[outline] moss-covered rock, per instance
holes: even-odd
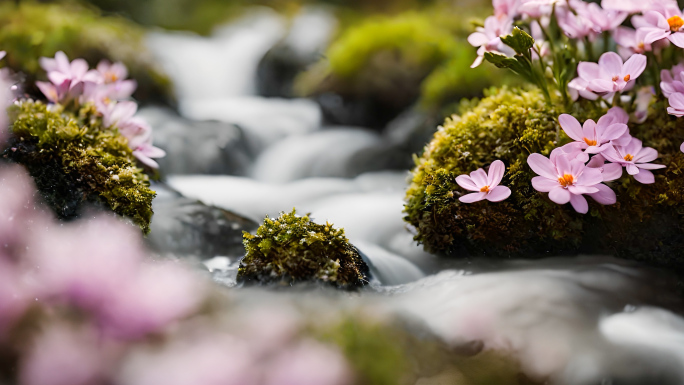
[[[355,289],[367,285],[370,273],[358,250],[350,244],[342,229],[336,229],[330,224],[321,225],[314,223],[308,216],[300,217],[294,210],[290,213],[282,213],[278,219],[274,220],[267,218],[254,235],[244,232],[245,256],[241,262],[237,277],[238,282],[250,284],[280,284],[287,285],[303,282],[316,282],[325,283],[341,289]]]
[[[644,185],[627,176],[609,184],[617,193],[618,203],[605,207],[589,199],[590,211],[587,215],[578,214],[568,205],[557,205],[531,187],[531,179],[536,175],[526,163],[528,155],[535,152],[548,156],[553,149],[569,141],[555,121],[562,112],[546,105],[541,92],[503,89],[489,91],[488,96],[480,101],[465,102],[462,115],[449,117],[417,160],[406,199],[405,220],[415,227],[417,234],[414,238],[432,252],[461,256],[470,254],[497,257],[538,257],[557,254],[602,253],[684,269],[684,154],[677,150],[684,138],[684,123],[666,114],[663,101],[653,105],[649,120],[643,124],[630,126],[632,135],[643,140],[645,146],[655,147],[661,153],[658,162],[668,167],[656,173],[656,184]],[[455,177],[487,166],[496,159],[501,159],[508,169],[502,183],[512,189],[511,198],[499,203],[481,202],[463,205],[458,199],[465,191],[456,184]],[[592,111],[577,103],[570,112],[582,120],[600,117],[605,111]]]
[[[78,116],[63,111],[61,107],[25,99],[11,107],[9,112],[11,121],[9,145],[2,156],[9,161],[23,164],[34,178],[38,189],[45,201],[61,219],[71,219],[77,217],[85,204],[93,204],[110,209],[118,214],[132,219],[145,233],[149,232],[149,225],[153,214],[152,203],[156,193],[149,188],[149,178],[136,164],[136,160],[125,137],[121,136],[116,129],[104,129],[93,106],[85,106],[80,109]]]
[[[369,121],[358,120],[344,121],[339,123],[382,127],[386,122],[417,101],[426,109],[438,109],[445,104],[467,97],[479,96],[483,88],[506,82],[501,71],[491,66],[469,67],[476,57],[474,48],[466,42],[467,16],[458,13],[463,9],[453,9],[443,6],[419,11],[406,12],[393,16],[381,16],[369,17],[364,21],[345,30],[329,48],[324,58],[296,80],[295,90],[304,95],[322,95],[333,93],[341,96],[349,110],[361,109],[357,104],[365,105]]]
[[[112,62],[121,61],[128,67],[131,77],[137,81],[139,86],[135,96],[139,100],[150,99],[168,101],[171,97],[170,81],[163,73],[144,45],[144,30],[134,23],[123,18],[110,16],[104,17],[94,8],[88,8],[72,3],[46,4],[28,0],[18,2],[8,1],[0,2],[0,47],[8,52],[5,63],[15,71],[23,72],[27,77],[25,84],[34,84],[34,80],[43,75],[39,63],[39,57],[53,57],[57,51],[63,51],[72,59],[85,58],[93,68],[102,58]],[[26,90],[32,95],[41,95],[36,88]]]

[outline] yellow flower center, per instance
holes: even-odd
[[[634,157],[630,154],[627,154],[624,158],[625,161],[632,161]]]
[[[115,73],[111,72],[107,72],[105,76],[105,83],[113,83],[117,81],[118,80],[118,76]]]
[[[645,43],[643,42],[639,42],[637,46],[637,50],[635,50],[639,53],[643,53],[645,50]]]
[[[565,174],[564,176],[558,179],[558,180],[561,185],[562,186],[566,188],[574,183],[574,178],[573,176],[569,174]]]
[[[595,146],[597,145],[597,141],[596,140],[592,140],[587,138],[584,138],[585,143],[590,146]]]
[[[485,186],[481,188],[480,191],[481,192],[488,193],[490,190],[489,186]]]
[[[684,20],[679,16],[673,16],[667,20],[669,25],[672,32],[678,32],[684,25]]]

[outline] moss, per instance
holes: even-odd
[[[522,373],[519,364],[506,353],[494,351],[482,351],[482,345],[476,344],[459,349],[452,348],[425,330],[422,326],[393,321],[391,322],[361,313],[344,315],[336,322],[315,326],[310,332],[319,340],[339,347],[356,373],[355,385],[405,385],[443,383],[469,385],[508,384],[533,385]]]
[[[503,72],[491,66],[482,66],[473,71],[470,66],[476,56],[474,48],[467,43],[468,17],[474,11],[440,5],[417,11],[404,12],[393,16],[374,16],[345,30],[331,46],[322,60],[296,80],[296,90],[302,95],[317,95],[332,92],[350,100],[370,100],[378,106],[373,110],[389,110],[389,114],[399,112],[417,101],[426,109],[438,109],[445,104],[467,97],[480,96],[482,89],[496,83],[508,83]]]
[[[81,107],[78,117],[63,111],[60,107],[48,106],[40,102],[27,100],[16,103],[9,111],[13,123],[8,147],[3,156],[10,161],[23,164],[34,178],[37,186],[46,203],[53,208],[59,218],[68,219],[77,217],[86,202],[110,209],[120,215],[130,218],[147,234],[153,212],[151,205],[156,193],[150,189],[148,176],[139,168],[125,138],[114,129],[104,129],[92,106]]]
[[[5,62],[13,70],[25,73],[28,77],[26,84],[32,84],[42,71],[38,61],[40,57],[53,57],[56,52],[62,50],[72,59],[79,57],[86,59],[92,67],[104,58],[110,61],[121,61],[126,64],[132,77],[138,81],[139,86],[136,96],[139,100],[152,99],[169,99],[171,94],[170,81],[154,61],[144,44],[144,29],[125,19],[117,17],[103,17],[95,8],[88,8],[72,3],[46,4],[23,0],[18,4],[8,1],[0,3],[0,47],[8,52]],[[30,93],[38,95],[37,89],[28,89]]]
[[[658,150],[661,156],[658,162],[667,166],[665,170],[656,172],[656,184],[643,186],[628,176],[610,184],[618,196],[617,204],[603,207],[590,199],[590,212],[586,215],[576,213],[569,205],[561,206],[550,201],[546,195],[535,191],[530,182],[535,175],[525,161],[529,154],[535,152],[548,156],[552,149],[569,141],[556,124],[556,118],[562,111],[546,106],[541,93],[536,90],[503,90],[490,90],[487,97],[479,101],[464,102],[462,115],[448,118],[416,162],[406,199],[405,220],[416,228],[416,238],[428,251],[453,255],[485,255],[495,257],[534,257],[559,254],[590,253],[605,253],[627,258],[649,261],[658,265],[684,268],[684,155],[677,150],[684,138],[684,124],[668,116],[662,103],[653,106],[650,120],[642,125],[630,125],[632,134]],[[502,183],[512,189],[512,197],[501,203],[480,202],[473,204],[462,204],[457,200],[464,191],[455,183],[455,177],[487,166],[496,159],[502,159],[508,168]],[[606,111],[592,111],[577,103],[570,112],[581,119],[600,117]]]
[[[336,229],[331,224],[321,225],[315,223],[307,216],[299,217],[294,209],[291,213],[282,213],[276,221],[267,217],[254,235],[245,232],[243,242],[247,252],[240,265],[237,278],[239,282],[264,284],[279,283],[287,285],[302,282],[323,282],[341,289],[355,289],[366,285],[369,280],[369,269],[355,247],[348,242],[343,229]]]

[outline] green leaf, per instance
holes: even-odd
[[[502,42],[513,49],[517,54],[522,55],[528,54],[530,50],[534,45],[535,41],[531,36],[524,31],[517,27],[514,27],[511,35],[505,36],[501,38]]]
[[[484,57],[487,61],[495,65],[496,67],[501,68],[515,69],[519,64],[517,60],[513,58],[510,58],[505,55],[497,53],[491,52],[485,52]]]

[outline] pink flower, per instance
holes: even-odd
[[[566,36],[572,39],[581,39],[587,37],[592,41],[596,38],[595,24],[588,16],[588,12],[584,12],[576,11],[576,13],[565,7],[556,7],[556,18],[559,26]],[[583,5],[587,3],[579,2]]]
[[[684,143],[682,143],[682,145],[680,147],[680,151],[684,153]]]
[[[126,66],[122,62],[117,62],[113,64],[105,60],[104,60],[97,64],[96,69],[100,75],[104,83],[107,84],[115,83],[115,82],[127,79],[128,73]]]
[[[39,235],[28,252],[27,259],[35,267],[32,272],[36,285],[36,297],[40,302],[63,303],[97,314],[108,306],[130,282],[135,276],[139,265],[144,256],[144,252],[139,235],[136,230],[113,219],[97,219],[90,222],[83,222],[66,226],[53,226]]]
[[[618,51],[623,59],[627,59],[636,53],[641,54],[652,51],[653,47],[650,43],[646,43],[646,39],[648,32],[643,29],[637,30],[626,27],[618,27],[613,33],[613,37],[618,46]]]
[[[626,168],[627,172],[635,178],[639,182],[645,184],[651,184],[655,182],[654,174],[650,170],[661,169],[667,167],[663,165],[653,164],[648,163],[658,158],[658,152],[652,148],[643,148],[640,140],[634,138],[625,146],[613,146],[602,153],[608,161],[619,164]]]
[[[494,13],[496,17],[500,17],[504,16],[512,19],[517,16],[519,5],[520,7],[520,0],[493,0]]]
[[[512,32],[512,19],[504,17],[491,16],[485,19],[484,27],[478,27],[475,32],[468,37],[468,42],[473,46],[478,47],[478,57],[470,67],[475,68],[483,62],[485,52],[497,52],[512,55],[514,52],[508,47],[503,44],[500,37],[508,35]]]
[[[21,385],[87,385],[101,383],[107,383],[105,379],[107,368],[106,360],[96,334],[89,330],[75,330],[71,327],[52,323],[46,327],[34,342],[21,364],[19,376]]]
[[[84,83],[89,82],[97,83],[102,80],[98,72],[93,70],[89,71],[89,67],[87,63],[84,59],[76,59],[70,63],[68,58],[64,52],[60,51],[55,54],[55,59],[40,57],[40,63],[42,67],[47,73],[48,79],[57,87],[68,87],[69,91],[75,94],[81,94]]]
[[[602,192],[597,186],[604,180],[601,171],[597,169],[586,167],[584,163],[567,155],[555,151],[549,159],[535,152],[528,157],[528,163],[534,172],[540,175],[532,179],[532,185],[538,192],[548,192],[551,200],[558,204],[570,203],[576,211],[583,214],[588,212],[588,203],[582,194],[592,194]]]
[[[174,262],[156,262],[141,265],[132,279],[123,281],[120,288],[101,311],[99,317],[100,326],[108,335],[119,338],[127,338],[136,339],[153,332],[160,332],[171,323],[189,315],[196,310],[204,298],[205,290],[203,283],[195,273]]]
[[[661,9],[665,6],[676,4],[676,1],[672,0],[602,0],[601,6],[605,9],[608,9],[618,11],[627,12],[631,14],[640,13],[648,10]]]
[[[30,303],[30,295],[27,289],[23,284],[19,271],[4,256],[0,256],[0,347],[8,331],[28,306]]]
[[[143,385],[259,385],[264,383],[260,380],[262,373],[267,373],[267,368],[260,366],[259,358],[250,345],[250,343],[224,333],[213,333],[197,330],[178,337],[166,343],[161,349],[152,345],[135,350],[125,357],[115,384]]]
[[[673,115],[679,117],[684,117],[684,93],[677,92],[670,95],[668,99],[670,105],[667,109],[668,114]]]
[[[519,12],[531,18],[537,19],[542,17],[552,15],[554,5],[562,5],[566,4],[566,0],[522,0],[521,5],[519,8]]]
[[[677,64],[670,70],[661,70],[661,81],[660,86],[663,93],[668,99],[672,94],[677,93],[684,93],[684,64]]]
[[[632,22],[635,27],[642,30],[646,33],[645,42],[650,44],[666,38],[675,45],[684,49],[684,19],[681,11],[676,7],[666,7],[663,13],[656,11],[647,11],[641,16],[634,16]]]
[[[615,163],[606,163],[606,159],[600,154],[597,154],[587,163],[587,167],[594,168],[598,169],[602,174],[603,182],[608,182],[613,181],[619,179],[622,175],[623,171],[623,167],[619,164]]]
[[[597,154],[602,152],[611,146],[611,142],[620,138],[629,130],[627,124],[614,122],[614,116],[607,114],[600,118],[598,124],[590,119],[585,122],[583,127],[576,118],[567,114],[563,114],[559,116],[559,123],[564,132],[578,144],[580,149],[584,150],[584,154]],[[588,160],[588,155],[583,159],[579,159],[585,162]]]
[[[576,101],[580,96],[586,99],[591,100],[597,100],[600,96],[589,89],[589,82],[579,77],[578,77],[568,82],[568,89],[571,97],[573,101]]]
[[[634,114],[635,119],[637,123],[641,123],[645,122],[648,117],[648,113],[651,103],[655,97],[655,92],[654,87],[650,86],[646,86],[640,88],[637,92],[637,96],[635,101],[636,107]]]
[[[645,70],[647,61],[646,56],[639,54],[635,54],[623,64],[623,61],[618,54],[611,52],[605,52],[599,59],[598,64],[589,62],[580,62],[578,66],[578,73],[579,77],[587,82],[589,90],[594,92],[603,94],[632,89],[635,81]]]
[[[61,85],[57,86],[51,83],[47,82],[36,81],[36,85],[39,89],[50,102],[55,103],[59,103],[62,101],[66,100],[69,93],[69,83],[64,83]]]
[[[139,161],[148,166],[155,169],[159,167],[158,163],[152,159],[163,158],[166,154],[165,151],[152,145],[151,128],[150,128],[129,139],[129,147],[133,150],[133,154]]]
[[[483,169],[479,169],[471,173],[470,176],[465,175],[461,175],[456,178],[456,182],[464,189],[477,192],[472,194],[468,194],[459,198],[462,203],[472,203],[486,199],[492,202],[499,202],[504,200],[510,196],[511,192],[509,188],[504,186],[498,186],[505,172],[505,166],[502,161],[496,160],[491,164],[488,175]]]
[[[345,358],[339,351],[327,347],[313,340],[306,340],[301,342],[295,347],[283,352],[277,356],[269,369],[264,372],[265,376],[264,385],[349,385],[353,383],[353,375]]]
[[[587,3],[581,2],[586,6],[578,7],[573,6],[577,12],[592,21],[596,33],[607,32],[612,31],[619,27],[625,20],[628,16],[628,12],[619,11],[611,9],[603,9],[598,4],[592,3]]]

